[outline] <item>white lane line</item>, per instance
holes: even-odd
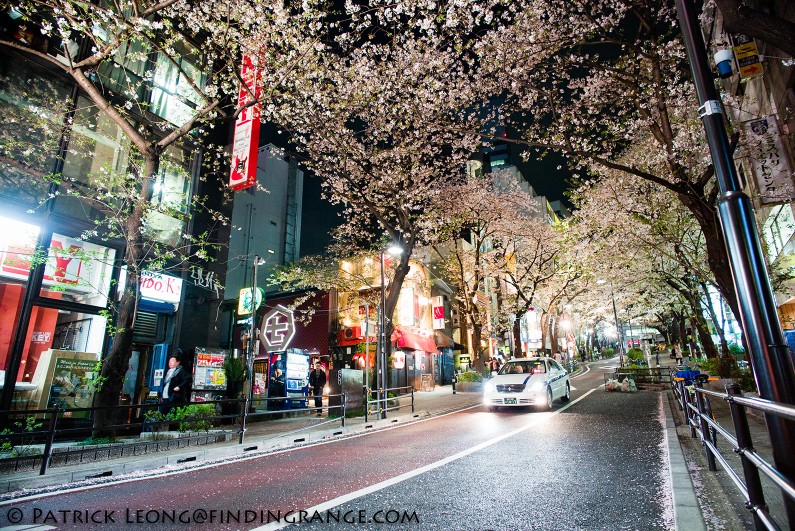
[[[601,386],[587,392],[576,400],[571,401],[559,409],[536,417],[533,421],[522,427],[502,435],[493,438],[468,449],[435,462],[375,484],[322,503],[304,510],[309,519],[316,512],[321,513],[337,506],[354,500],[410,479],[475,453],[528,430],[540,424],[548,421],[556,415],[561,413],[600,388]],[[271,531],[284,528],[297,522],[274,522],[255,528],[250,531]],[[297,518],[301,514],[297,511],[291,515]]]
[[[578,374],[570,377],[570,381],[571,379],[575,379],[581,377],[585,375],[589,372],[591,371],[591,369],[590,365],[586,365],[585,371]]]

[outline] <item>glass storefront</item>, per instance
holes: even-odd
[[[115,250],[54,233],[49,253],[37,257],[35,250],[39,230],[37,226],[10,218],[0,217],[0,225],[6,229],[0,233],[0,368],[3,374],[0,383],[4,381],[11,355],[12,341],[19,323],[31,271],[37,260],[45,261],[44,278],[40,296],[47,299],[105,307],[107,303]],[[60,372],[70,371],[74,374],[81,393],[85,394],[86,378],[94,378],[94,373],[86,367],[93,367],[100,358],[106,331],[106,320],[103,316],[33,304],[19,363],[12,407],[19,409],[48,407],[52,405],[53,379]],[[77,392],[72,389],[66,395],[72,395]],[[84,407],[74,404],[70,407]]]

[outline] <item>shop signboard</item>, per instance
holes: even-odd
[[[233,190],[238,191],[251,187],[256,183],[257,163],[259,140],[261,104],[253,103],[259,99],[262,89],[262,68],[254,63],[255,59],[250,56],[244,56],[241,71],[242,82],[239,91],[237,106],[240,111],[235,126],[233,141],[231,170],[228,184]]]
[[[73,292],[106,294],[110,285],[110,274],[115,253],[113,249],[53,233],[43,279],[44,286],[54,286]],[[6,229],[0,237],[0,276],[26,281],[34,264],[33,261],[39,230],[37,226],[0,216],[0,224]]]
[[[442,296],[436,296],[432,298],[433,318],[433,329],[437,330],[445,328],[445,316],[443,298]]]
[[[281,305],[277,305],[266,314],[263,318],[260,332],[260,336],[265,346],[269,351],[278,350],[286,350],[289,346],[295,334],[296,330],[293,311]]]
[[[161,273],[143,270],[140,275],[140,284],[139,286],[141,298],[162,302],[168,302],[176,305],[180,303],[182,293],[183,281],[181,278]],[[119,285],[124,286],[126,279],[127,269],[125,265],[120,272]],[[121,299],[122,290],[120,288],[118,292],[119,299]]]
[[[745,123],[746,128],[750,142],[757,147],[758,153],[751,161],[761,203],[765,205],[788,203],[795,199],[795,187],[792,176],[792,170],[787,151],[779,131],[775,115],[768,115]]]

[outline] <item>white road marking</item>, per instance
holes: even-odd
[[[564,411],[600,388],[601,386],[587,392],[576,400],[571,401],[559,409],[552,412],[541,414],[536,414],[533,421],[520,428],[483,442],[466,450],[427,465],[364,488],[322,503],[304,510],[309,518],[316,512],[319,513],[402,482],[460,459],[487,448],[507,439],[524,432],[544,422],[548,421],[556,415]],[[299,522],[274,522],[253,529],[252,531],[271,531],[280,529]],[[296,511],[292,514],[297,518],[300,513]]]

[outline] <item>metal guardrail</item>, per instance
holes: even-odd
[[[109,433],[126,433],[135,434],[146,431],[156,431],[159,427],[177,424],[203,423],[204,427],[208,423],[213,426],[238,425],[239,444],[243,444],[249,418],[253,416],[262,417],[292,413],[320,411],[325,408],[330,412],[337,409],[342,411],[338,419],[330,417],[325,421],[294,431],[296,432],[339,420],[344,428],[346,412],[346,398],[344,394],[322,395],[326,398],[340,398],[340,405],[251,411],[251,402],[248,398],[195,402],[188,403],[181,407],[196,405],[215,405],[215,416],[189,416],[178,419],[149,420],[145,418],[147,412],[158,411],[159,404],[129,404],[114,406],[60,409],[58,405],[48,409],[0,411],[0,418],[5,419],[6,426],[0,433],[0,444],[7,443],[14,447],[13,441],[23,441],[19,446],[44,445],[42,453],[28,454],[0,458],[1,463],[41,460],[39,475],[45,475],[53,458],[53,448],[56,440],[77,440],[90,437],[94,427],[87,422],[83,426],[64,427],[66,416],[89,412],[91,419],[97,411],[116,411],[116,423],[102,428]],[[277,401],[284,402],[293,399],[285,397],[258,398],[254,403]],[[140,422],[129,422],[134,410],[138,410]],[[313,394],[299,398],[306,401],[314,399]],[[118,418],[126,418],[127,422],[118,422]],[[223,414],[224,409],[233,411]]]
[[[727,384],[725,394],[705,389],[703,385],[708,379],[708,375],[699,375],[690,383],[680,378],[673,387],[680,408],[684,413],[693,438],[700,436],[706,454],[709,471],[716,471],[719,464],[745,498],[747,507],[752,513],[756,529],[778,530],[782,528],[769,512],[762,486],[760,473],[767,477],[780,489],[786,501],[795,502],[795,478],[789,477],[769,463],[754,450],[746,409],[749,408],[795,421],[795,407],[759,398],[743,397],[738,384]],[[709,397],[727,401],[731,412],[734,434],[715,421]],[[741,461],[742,475],[736,471],[717,447],[718,435],[728,442]],[[795,521],[789,521],[789,528],[795,528]]]
[[[632,378],[636,383],[643,384],[672,385],[672,379],[670,371],[661,367],[654,367],[632,368],[623,367],[615,370],[613,373],[605,373],[604,377],[605,383],[610,379],[618,380],[620,382],[627,378]]]
[[[363,388],[366,399],[365,404],[365,422],[369,422],[369,414],[377,414],[379,419],[386,418],[387,412],[401,409],[405,407],[411,407],[411,412],[414,413],[415,409],[414,387],[410,386],[383,389],[373,389],[366,387]],[[401,406],[399,398],[411,397],[410,404]],[[401,394],[396,394],[391,397],[387,396],[390,391],[407,391]],[[390,407],[388,403],[393,400],[398,405]],[[375,404],[376,408],[371,410],[371,404]],[[377,398],[371,399],[372,395]]]

